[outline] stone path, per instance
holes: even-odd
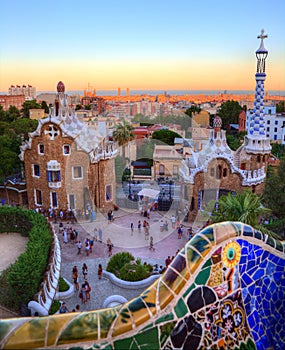
[[[138,232],[137,225],[138,220],[142,221],[146,219],[139,214],[138,210],[120,210],[115,213],[115,221],[109,224],[105,214],[97,213],[94,222],[87,221],[70,225],[78,230],[79,234],[78,238],[83,242],[86,238],[90,238],[94,236],[94,229],[101,227],[103,234],[103,243],[95,242],[92,253],[87,257],[83,248],[81,255],[77,255],[77,249],[76,244],[68,243],[64,245],[62,236],[59,232],[59,223],[53,223],[55,230],[58,235],[61,246],[62,256],[62,260],[61,275],[72,283],[72,269],[74,265],[78,265],[79,275],[79,282],[80,286],[84,282],[81,268],[84,262],[88,265],[88,281],[92,287],[91,296],[91,300],[86,304],[82,305],[77,293],[65,301],[69,310],[72,311],[78,303],[81,307],[81,310],[92,310],[102,308],[103,302],[108,296],[116,294],[123,296],[128,300],[132,299],[141,293],[145,289],[128,290],[115,286],[108,280],[104,278],[99,280],[97,274],[97,269],[100,262],[105,270],[109,259],[106,244],[107,239],[110,238],[114,245],[113,254],[122,251],[128,251],[141,260],[153,264],[163,265],[167,256],[173,256],[184,246],[187,241],[187,236],[185,232],[181,239],[177,239],[177,231],[172,229],[170,219],[172,212],[152,212],[149,220],[150,230],[150,236],[153,236],[155,251],[149,251],[149,241],[145,237],[142,227],[141,233]],[[7,253],[0,256],[0,271],[7,267],[10,263],[14,262],[19,254],[24,251],[27,240],[18,234],[1,234],[0,239],[1,251]],[[168,220],[169,231],[160,232],[160,220]],[[133,236],[131,233],[130,223],[133,222],[135,228]],[[199,226],[199,222],[194,228],[196,230]]]

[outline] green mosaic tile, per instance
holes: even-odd
[[[195,248],[201,253],[201,255],[205,256],[212,247],[212,244],[209,243],[208,240],[204,239],[205,238],[201,235],[195,235],[191,241],[191,245],[196,247]]]
[[[97,313],[86,313],[84,312],[78,317],[68,324],[68,325],[61,334],[57,344],[61,344],[72,340],[82,340],[86,341],[91,340],[98,340],[98,317]]]
[[[160,323],[169,321],[174,319],[174,315],[172,313],[168,313],[170,314],[164,315],[162,316],[155,321],[155,323],[156,325]]]
[[[139,349],[146,349],[159,350],[160,348],[158,335],[158,331],[157,327],[155,327],[150,330],[145,332],[144,332],[136,334],[134,337],[139,346]]]
[[[267,242],[266,240],[266,244],[267,244],[272,247],[275,248],[275,241],[272,237],[268,237]]]
[[[276,240],[276,249],[282,252],[283,252],[283,247],[280,241]]]
[[[174,308],[175,314],[176,312],[177,317],[179,317],[179,318],[183,316],[189,312],[189,310],[186,305],[182,299],[181,297],[178,301],[177,305]]]
[[[198,285],[206,285],[206,283],[208,280],[210,275],[211,269],[212,268],[208,267],[204,269],[198,274],[198,275],[195,280],[195,283]]]
[[[209,258],[203,266],[203,268],[205,268],[209,266],[212,266],[212,260],[210,257],[210,260]]]
[[[127,338],[119,340],[114,342],[114,349],[119,350],[124,350],[129,349],[133,340],[131,337],[129,338]]]
[[[195,287],[196,289],[196,285],[194,282],[186,291],[183,295],[184,299]]]
[[[142,328],[142,331],[144,331],[148,329],[153,327],[154,325],[155,324],[151,323],[146,326],[147,327]]]
[[[171,331],[172,331],[176,324],[176,322],[170,322],[166,324],[160,326],[160,346],[162,347],[167,340],[170,335]]]
[[[199,232],[199,234],[204,235],[212,242],[214,242],[214,232],[212,227],[208,227]]]
[[[99,314],[100,322],[100,337],[103,338],[107,337],[107,335],[112,323],[114,320],[116,316],[116,314],[115,310],[110,308],[111,309],[104,310],[104,312],[100,312]]]

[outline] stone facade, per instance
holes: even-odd
[[[44,209],[53,208],[66,210],[70,209],[76,214],[90,212],[96,209],[104,210],[113,206],[116,200],[115,189],[115,175],[114,158],[116,154],[115,145],[107,140],[99,133],[78,120],[74,112],[69,110],[63,85],[59,85],[55,108],[51,109],[49,117],[40,120],[37,130],[30,135],[29,141],[22,145],[20,156],[24,163],[29,207],[34,208],[40,207]]]

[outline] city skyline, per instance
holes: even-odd
[[[6,34],[2,39],[0,58],[0,91],[7,91],[11,84],[31,84],[39,90],[54,90],[59,79],[64,81],[69,90],[84,90],[89,84],[97,90],[113,90],[118,88],[136,90],[144,89],[165,90],[254,90],[255,84],[256,59],[254,53],[260,44],[258,36],[263,27],[268,37],[265,41],[265,46],[269,52],[266,69],[267,75],[266,90],[285,90],[285,46],[284,42],[285,30],[283,23],[285,4],[282,0],[275,0],[269,5],[264,0],[247,2],[243,0],[230,5],[224,0],[191,3],[185,0],[149,2],[113,1],[101,2],[88,0],[82,5],[64,0],[58,2],[52,1],[43,3],[32,0],[25,2],[17,0],[12,5],[18,10],[14,13],[9,3],[2,4],[3,16],[0,27]]]

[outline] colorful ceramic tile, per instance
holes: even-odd
[[[121,306],[113,308],[111,308],[101,311],[99,311],[98,316],[99,314],[100,330],[100,338],[102,339],[107,337],[109,331],[112,324],[118,313],[118,312],[121,308]]]
[[[166,285],[160,280],[158,286],[158,300],[160,309],[163,310],[170,302],[174,297],[173,293],[172,293]]]
[[[187,248],[187,256],[189,269],[191,274],[195,274],[194,273],[197,269],[199,266],[199,265],[203,260],[203,259],[199,253],[198,253],[189,245]]]
[[[133,328],[132,325],[131,313],[129,311],[127,307],[125,307],[121,309],[120,313],[114,323],[114,327],[112,333],[112,337],[125,333],[129,331]]]
[[[149,319],[150,319],[150,313],[148,312],[148,308],[144,301],[142,297],[138,297],[128,303],[128,308],[131,313],[132,317],[133,320],[136,326],[138,326]],[[156,306],[152,304],[151,307],[152,307]]]
[[[190,275],[188,270],[187,268],[186,259],[184,255],[180,254],[178,254],[174,259],[171,264],[171,267],[175,270],[186,279],[189,279]]]
[[[90,340],[94,341],[98,340],[98,314],[95,312],[84,312],[70,322],[67,326],[62,333],[58,341],[58,345],[72,343],[80,341],[90,341]]]
[[[206,256],[210,250],[211,249],[212,249],[214,243],[213,241],[211,245],[206,239],[204,239],[203,235],[196,234],[191,241],[191,245],[194,246],[195,246],[196,250],[198,250],[202,256]]]

